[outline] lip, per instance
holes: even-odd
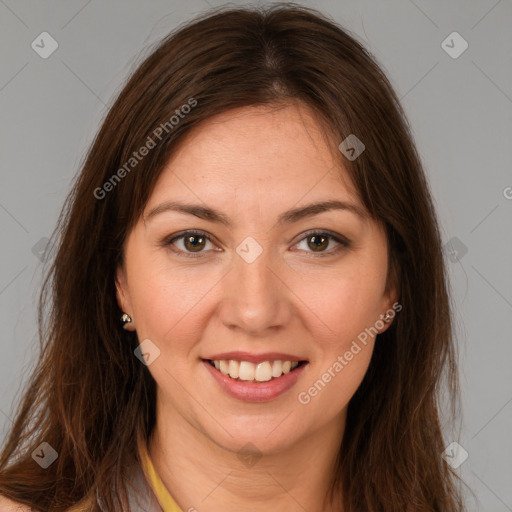
[[[274,352],[268,352],[260,354],[252,354],[247,352],[234,351],[230,352],[227,352],[205,357],[202,359],[215,360],[228,360],[247,361],[256,364],[266,361],[272,361],[277,360],[297,362],[306,361],[306,360],[290,354]]]
[[[227,394],[236,399],[248,402],[264,402],[274,400],[294,386],[297,381],[308,364],[302,364],[292,371],[277,378],[264,382],[240,381],[223,374],[208,362],[208,360],[202,360],[203,364],[220,386]],[[299,359],[295,358],[291,360],[299,361]],[[267,358],[269,354],[265,354]],[[231,359],[236,359],[232,356]],[[264,361],[269,359],[263,359]]]

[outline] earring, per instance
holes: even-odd
[[[127,329],[127,324],[132,323],[133,321],[131,317],[128,314],[124,313],[121,318],[121,320],[123,323],[123,327],[126,331]]]
[[[383,320],[385,323],[389,323],[389,322],[392,317],[389,313],[386,313],[384,317],[383,316]]]

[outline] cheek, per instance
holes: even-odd
[[[361,383],[367,371],[373,350],[373,342],[370,342],[366,345],[356,342],[356,345],[349,346],[346,351],[341,352],[340,356],[327,367],[322,377],[322,381],[329,380],[325,388],[323,400],[326,407],[330,404],[334,412],[339,411],[345,408]],[[351,360],[347,357],[350,353]]]
[[[309,400],[318,413],[335,415],[345,408],[364,378],[372,356],[375,339],[375,322],[379,317],[382,295],[385,285],[385,278],[377,265],[362,259],[353,259],[339,273],[339,277],[318,281],[322,286],[313,287],[311,282],[306,286],[306,278],[303,288],[298,292],[307,297],[306,303],[318,321],[312,329],[315,333],[314,337],[317,347],[317,365],[308,382],[308,388],[299,390],[304,394],[298,397],[299,403],[304,403]],[[308,289],[308,295],[304,295]]]
[[[378,266],[362,260],[355,264],[338,279],[331,279],[330,285],[323,292],[315,295],[315,310],[322,320],[324,336],[319,332],[315,338],[321,351],[318,369],[312,377],[311,387],[305,390],[304,400],[314,401],[319,411],[329,411],[333,415],[345,408],[364,378],[372,356],[375,340],[375,322],[379,319],[380,305],[385,284],[385,277]]]
[[[134,289],[134,312],[138,316],[137,327],[138,332],[143,330],[146,337],[152,336],[161,340],[182,322],[186,319],[188,313],[193,309],[203,294],[200,287],[192,287],[178,279],[159,279],[151,275],[141,279]]]
[[[316,337],[316,339],[321,351],[320,359],[316,363],[309,379],[306,379],[306,388],[300,390],[297,399],[300,404],[309,404],[311,414],[315,417],[320,417],[322,422],[328,421],[345,409],[364,378],[372,356],[375,340],[370,333],[360,329],[361,323],[347,314],[347,323],[339,328],[340,334],[336,340]]]
[[[215,293],[215,285],[223,275],[212,272],[202,272],[196,267],[192,266],[172,269],[161,253],[153,258],[147,257],[143,258],[139,256],[132,259],[132,272],[129,276],[130,282],[130,291],[136,323],[138,336],[140,340],[148,338],[155,342],[162,351],[168,350],[172,339],[181,341],[173,344],[173,351],[184,350],[188,348],[200,337],[200,333],[203,328],[201,318],[205,317],[205,305],[209,303],[209,298]]]
[[[339,277],[330,275],[328,279],[308,282],[307,278],[302,280],[302,285],[294,290],[318,320],[318,335],[317,340],[323,340],[324,349],[329,350],[343,351],[349,348],[351,341],[368,328],[374,325],[380,314],[380,305],[385,284],[383,277],[376,269],[370,269],[362,264],[349,266],[338,273]]]
[[[370,362],[375,342],[370,338],[365,344],[358,340],[344,340],[339,343],[336,349],[324,352],[322,361],[305,381],[304,386],[297,392],[297,400],[301,407],[305,407],[304,412],[317,423],[323,424],[330,421],[336,416],[343,413],[363,380]]]

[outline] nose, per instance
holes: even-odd
[[[236,253],[232,269],[223,281],[222,299],[219,313],[222,323],[229,328],[257,337],[263,337],[282,329],[289,323],[292,317],[293,305],[293,294],[287,284],[282,265],[276,264],[270,250],[264,250],[254,261],[248,262]]]

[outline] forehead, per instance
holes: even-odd
[[[261,204],[284,205],[321,198],[349,200],[361,205],[351,181],[339,155],[334,154],[324,129],[312,112],[302,104],[282,106],[252,106],[231,110],[208,119],[192,130],[180,143],[159,178],[147,207],[159,201],[186,197],[225,206],[245,204],[249,206],[255,201]]]

